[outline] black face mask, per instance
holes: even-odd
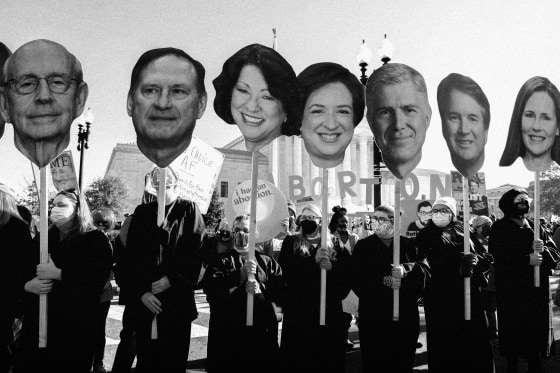
[[[317,229],[318,225],[318,223],[316,221],[312,220],[304,220],[300,223],[302,230],[302,232],[307,235],[313,234]]]
[[[524,215],[528,213],[529,209],[529,203],[526,201],[522,201],[514,204],[517,212],[520,215]]]

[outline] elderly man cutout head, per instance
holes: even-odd
[[[2,90],[0,97],[0,111],[4,120],[14,126],[14,140],[16,148],[39,167],[45,166],[68,146],[70,138],[70,128],[72,121],[82,113],[88,94],[87,84],[83,80],[82,68],[79,60],[63,46],[55,42],[47,40],[35,40],[21,46],[6,62],[3,69]]]
[[[424,79],[418,71],[404,64],[393,63],[387,64],[376,70],[368,80],[366,88],[367,120],[382,154],[384,162],[390,171],[399,179],[406,177],[420,162],[422,154],[422,148],[431,117],[431,109],[428,102],[427,89]]]
[[[204,84],[205,70],[201,63],[195,60],[183,51],[175,48],[160,48],[147,51],[139,59],[133,69],[131,79],[131,83],[127,101],[127,112],[132,119],[137,136],[137,144],[142,153],[159,167],[166,167],[185,150],[190,144],[197,119],[201,118],[206,108],[207,96]]]

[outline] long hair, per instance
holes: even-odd
[[[73,223],[69,231],[69,237],[88,232],[95,229],[91,213],[87,203],[83,195],[73,188],[69,189],[63,190],[58,193],[55,197],[59,195],[64,195],[76,204],[76,212],[73,221]]]
[[[261,72],[268,87],[270,94],[281,102],[283,108],[287,115],[287,121],[281,125],[281,133],[286,136],[299,135],[299,126],[301,118],[301,112],[302,90],[292,66],[275,50],[259,44],[251,44],[239,50],[224,63],[222,71],[218,77],[213,80],[216,93],[214,101],[214,107],[216,114],[228,124],[235,124],[231,111],[231,102],[233,89],[238,80],[241,71],[245,66],[250,65],[257,67]]]
[[[16,201],[14,196],[1,190],[0,191],[0,228],[7,224],[9,220],[13,217],[17,218],[23,221],[18,211]]]
[[[338,220],[342,217],[346,216],[347,211],[346,208],[337,205],[332,208],[332,210],[334,213],[329,223],[328,227],[331,233],[335,232],[338,226]]]
[[[522,117],[526,103],[531,96],[536,92],[546,92],[554,102],[556,119],[560,121],[560,93],[554,84],[550,82],[547,78],[537,76],[531,78],[524,83],[519,92],[516,99],[512,115],[507,139],[505,148],[498,166],[509,166],[514,163],[517,158],[525,156],[526,148],[523,142],[522,136],[521,123]],[[551,159],[560,164],[560,150],[559,137],[556,136],[551,149]]]

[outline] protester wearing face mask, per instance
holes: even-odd
[[[527,192],[520,188],[512,188],[499,199],[499,206],[505,217],[495,222],[490,229],[489,250],[494,257],[495,280],[499,323],[498,328],[500,353],[508,359],[508,372],[518,372],[518,357],[527,358],[529,372],[543,372],[539,355],[549,355],[549,276],[560,259],[560,255],[554,243],[546,232],[540,230],[540,239],[534,240],[533,222],[525,218],[529,210],[529,197]],[[540,265],[540,287],[534,287],[534,268]]]
[[[429,269],[425,261],[418,261],[414,240],[404,236],[400,236],[400,253],[401,265],[393,266],[394,207],[382,205],[375,208],[372,220],[373,235],[359,241],[355,247],[351,260],[350,274],[352,282],[352,288],[359,298],[359,308],[360,322],[359,327],[362,362],[362,372],[374,372],[379,366],[392,367],[394,372],[412,372],[417,340],[419,333],[419,315],[417,301],[421,294]],[[399,302],[399,322],[393,322],[393,289],[400,289]]]
[[[492,348],[487,335],[486,321],[481,301],[481,288],[487,285],[491,264],[491,260],[478,240],[470,240],[470,254],[464,254],[464,230],[463,223],[456,219],[456,201],[450,197],[441,197],[434,202],[432,208],[432,222],[425,228],[419,231],[416,238],[420,255],[425,256],[430,267],[430,276],[427,280],[424,298],[427,332],[429,336],[427,340],[428,362],[431,372],[468,372],[493,373],[493,361]],[[470,277],[471,289],[471,320],[465,321],[464,290],[464,281],[465,277]]]
[[[203,265],[205,269],[211,261],[219,254],[230,250],[233,246],[233,234],[229,225],[226,218],[221,219],[216,230],[215,234],[212,236],[205,236],[203,245],[202,250],[204,257]]]
[[[354,248],[359,239],[358,235],[350,230],[350,222],[346,214],[347,210],[343,207],[337,205],[332,208],[333,214],[329,223],[329,230],[335,240],[337,240],[339,247],[346,250],[351,254],[352,254]],[[352,319],[352,315],[350,313],[344,312],[343,316],[345,324],[350,328]],[[354,346],[353,342],[348,337],[348,329],[347,332],[347,348],[351,350]]]
[[[285,290],[285,286],[280,265],[272,258],[255,250],[255,260],[248,261],[250,221],[249,215],[242,215],[235,218],[233,225],[233,248],[216,256],[208,266],[203,278],[202,285],[210,306],[210,317],[207,352],[207,372],[277,372],[279,367],[278,320],[275,312],[276,304]],[[247,293],[254,293],[253,326],[246,327]],[[239,349],[240,345],[250,353],[250,359],[240,359]],[[247,280],[250,273],[255,275],[255,280]]]
[[[498,338],[497,327],[497,316],[496,312],[497,308],[496,298],[494,268],[490,272],[487,286],[482,288],[482,301],[488,324],[488,333],[490,340],[494,341]],[[487,251],[490,229],[493,221],[488,217],[480,214],[479,216],[475,216],[472,222],[473,233],[473,237],[477,239],[485,248]]]
[[[89,209],[83,196],[74,189],[58,192],[54,199],[50,217],[52,224],[48,233],[49,245],[49,263],[39,264],[40,237],[35,237],[35,250],[29,253],[25,259],[24,312],[24,320],[19,348],[21,354],[16,366],[17,371],[27,372],[38,371],[90,372],[94,351],[94,341],[95,315],[103,288],[111,271],[112,263],[111,245],[106,235],[94,227]],[[38,348],[39,294],[48,294],[47,325],[47,346],[44,350]]]
[[[302,210],[300,218],[301,231],[284,239],[279,259],[287,286],[287,297],[283,308],[284,317],[281,340],[281,358],[286,372],[308,372],[315,371],[344,372],[347,325],[344,320],[341,301],[345,298],[349,291],[347,278],[350,252],[333,244],[332,237],[328,236],[326,245],[321,249],[321,210],[313,205],[308,205]],[[324,326],[319,326],[320,300],[321,268],[327,269],[326,304],[326,321]]]

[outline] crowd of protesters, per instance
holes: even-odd
[[[202,217],[195,205],[176,196],[176,177],[171,172],[167,178],[166,216],[162,227],[155,224],[157,201],[141,205],[123,223],[118,235],[112,234],[117,219],[108,208],[90,213],[82,194],[74,190],[60,191],[55,198],[50,215],[48,264],[39,264],[39,233],[33,238],[29,226],[18,211],[13,190],[0,183],[0,234],[3,239],[2,284],[7,301],[1,304],[2,372],[27,372],[49,367],[62,367],[71,372],[106,372],[103,362],[105,322],[112,294],[113,271],[120,290],[120,303],[125,305],[120,342],[112,372],[129,372],[137,355],[137,372],[166,371],[184,372],[187,365],[191,323],[197,316],[192,294],[196,288],[204,290],[211,309],[208,340],[207,372],[309,371],[318,367],[344,373],[349,319],[342,309],[342,301],[352,289],[359,298],[359,331],[363,372],[373,371],[378,366],[392,366],[395,372],[412,372],[420,327],[418,300],[423,297],[426,317],[429,372],[491,372],[495,369],[491,342],[499,339],[499,351],[507,360],[508,372],[517,372],[518,358],[526,359],[530,372],[542,372],[541,359],[551,354],[548,276],[560,260],[560,253],[544,223],[537,241],[533,236],[534,222],[527,218],[529,199],[526,190],[514,188],[503,194],[499,204],[505,216],[494,223],[490,217],[475,216],[470,223],[470,254],[464,254],[464,226],[453,198],[443,196],[432,203],[421,203],[422,224],[412,237],[400,235],[400,266],[392,265],[395,209],[385,204],[376,208],[371,216],[371,233],[362,239],[350,231],[345,209],[335,206],[329,225],[327,245],[321,245],[322,211],[312,204],[304,207],[299,215],[292,203],[286,210],[286,224],[278,255],[266,255],[263,244],[257,247],[255,260],[248,260],[249,215],[240,215],[231,223],[221,220],[214,235],[206,235]],[[48,293],[48,348],[38,348],[39,296]],[[326,323],[319,326],[320,270],[327,269]],[[464,317],[463,278],[471,279],[471,317],[467,322]],[[254,294],[254,325],[246,326],[247,293]],[[393,290],[399,289],[400,321],[393,321]],[[236,346],[243,346],[254,358],[241,361]],[[534,287],[533,267],[540,266],[540,288]],[[14,344],[14,325],[22,325]],[[278,333],[280,320],[283,325],[279,344]],[[154,338],[154,318],[157,332]]]

